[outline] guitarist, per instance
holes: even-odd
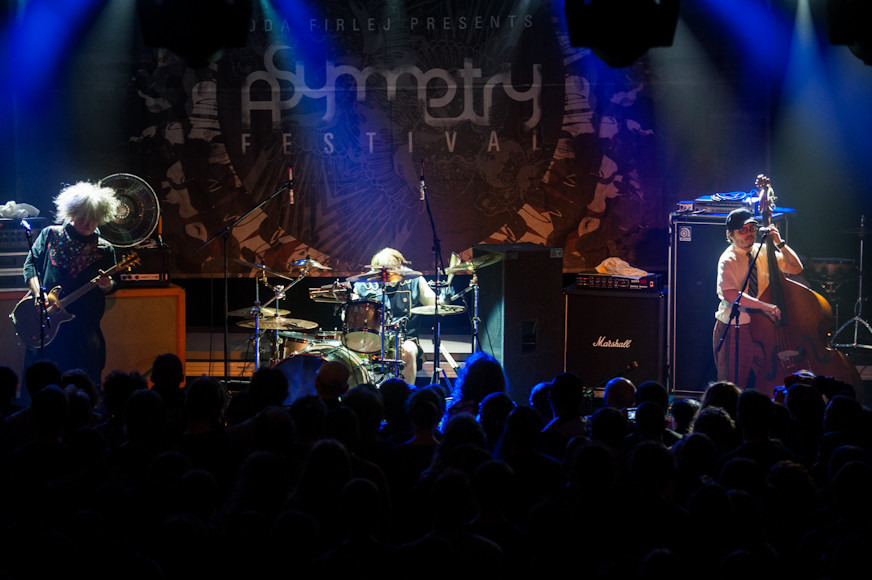
[[[713,336],[713,344],[719,381],[736,381],[734,348],[736,344],[735,331],[739,333],[738,387],[744,389],[750,387],[754,348],[749,325],[750,319],[749,310],[759,310],[775,322],[781,315],[777,306],[757,299],[768,286],[769,281],[767,255],[765,251],[756,253],[760,244],[756,243],[758,233],[771,236],[776,248],[779,270],[789,274],[800,274],[803,269],[800,259],[781,237],[780,233],[774,225],[758,230],[759,224],[749,209],[741,208],[731,211],[726,220],[727,238],[730,245],[721,255],[718,263],[717,294],[720,299]],[[736,321],[730,321],[732,305],[741,290],[749,269],[750,263],[756,254],[756,276],[749,276],[749,284],[739,302],[739,328],[734,327]],[[718,352],[718,345],[728,323],[732,325]]]
[[[57,333],[44,348],[44,358],[54,361],[63,372],[76,367],[85,370],[97,386],[101,384],[106,357],[105,341],[100,328],[100,322],[105,309],[105,295],[115,290],[114,280],[102,274],[116,264],[114,248],[97,233],[98,226],[109,222],[116,216],[118,203],[113,190],[81,182],[63,189],[55,199],[57,225],[44,228],[34,242],[24,264],[24,278],[33,296],[39,313],[40,283],[49,301],[55,301],[96,279],[96,287],[68,306],[68,314],[76,316],[65,322],[51,319],[52,331]],[[26,365],[41,358],[40,348],[28,348],[25,361]],[[49,293],[59,285],[62,289],[57,297]]]

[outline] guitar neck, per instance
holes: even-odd
[[[97,280],[103,276],[111,276],[121,269],[127,268],[130,264],[134,263],[135,257],[135,253],[133,258],[129,257],[125,258],[121,263],[117,264],[103,274],[95,277],[87,283],[58,301],[58,305],[62,308],[64,308],[97,286]]]
[[[96,279],[96,278],[83,285],[73,292],[69,294],[62,299],[58,301],[58,305],[64,309],[83,295],[97,286]]]

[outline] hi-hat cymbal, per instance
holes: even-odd
[[[284,316],[291,313],[290,311],[285,309],[275,309],[267,307],[258,309],[262,316]],[[248,308],[244,308],[238,309],[228,312],[228,316],[253,318],[255,307],[250,307]]]
[[[299,319],[280,317],[268,317],[263,318],[258,321],[253,319],[240,322],[237,323],[237,326],[248,328],[254,328],[256,324],[259,329],[268,330],[304,330],[318,328],[318,323],[316,322]]]
[[[486,267],[501,261],[503,258],[502,254],[490,253],[468,261],[462,262],[454,266],[451,266],[445,270],[445,274],[462,274],[471,273],[476,270]]]
[[[295,267],[300,268],[312,268],[324,270],[331,270],[332,268],[323,265],[317,261],[307,258],[306,259],[296,260],[288,263]]]
[[[463,313],[466,310],[464,306],[440,304],[441,305],[431,305],[414,307],[409,311],[413,314],[428,315],[434,315],[438,312],[439,315],[446,315]]]
[[[405,268],[394,268],[388,267],[370,266],[370,271],[347,278],[347,281],[354,283],[359,282],[391,283],[416,278],[422,276],[421,272]]]
[[[241,264],[249,267],[253,269],[258,269],[269,275],[282,278],[289,280],[295,279],[285,274],[277,272],[265,266],[265,265],[248,262],[240,259],[235,259],[235,261]]]

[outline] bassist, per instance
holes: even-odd
[[[50,318],[48,322],[55,337],[48,343],[27,349],[25,366],[43,357],[56,363],[62,371],[77,368],[84,369],[96,384],[100,386],[106,358],[106,345],[99,325],[105,309],[105,296],[116,288],[114,281],[103,273],[115,265],[115,249],[97,233],[97,227],[115,218],[118,203],[113,190],[82,182],[64,188],[54,200],[58,225],[44,228],[34,242],[24,264],[24,277],[35,303],[39,308],[41,284],[50,303],[94,280],[96,287],[68,306],[68,311]],[[61,322],[61,314],[73,316],[65,322]],[[61,288],[57,295],[52,289]]]
[[[777,250],[776,254],[779,270],[791,274],[800,274],[803,269],[800,259],[781,237],[780,233],[774,225],[762,229],[749,209],[742,208],[731,211],[726,220],[727,239],[730,245],[721,255],[718,263],[717,292],[720,302],[716,315],[716,322],[713,334],[713,343],[719,380],[737,381],[737,386],[743,389],[752,385],[752,369],[755,363],[762,364],[754,358],[762,356],[752,339],[750,331],[750,312],[755,310],[761,312],[774,321],[782,317],[778,305],[759,300],[769,284],[769,271],[766,251],[757,254],[758,247],[757,238],[760,233],[770,236]],[[739,327],[731,326],[718,352],[717,348],[726,324],[730,324],[731,307],[741,290],[749,269],[749,264],[756,254],[756,275],[750,277],[748,287],[739,302]],[[736,357],[734,353],[737,330],[739,335],[738,376],[734,370]]]

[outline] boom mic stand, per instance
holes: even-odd
[[[221,236],[223,243],[223,263],[224,313],[223,345],[224,351],[224,377],[225,381],[230,379],[229,364],[229,348],[228,344],[229,334],[229,324],[228,257],[228,241],[230,233],[235,226],[268,202],[276,197],[287,188],[293,188],[293,181],[288,180],[275,191],[235,220],[225,226],[214,235],[206,240],[187,255],[192,256]]]

